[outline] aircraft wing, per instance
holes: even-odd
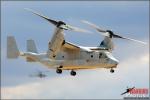
[[[65,44],[63,46],[64,49],[67,49],[77,51],[81,50],[89,52],[93,52],[92,51],[89,47],[79,46],[78,46],[74,44],[69,42],[65,42]]]
[[[63,49],[73,50],[78,51],[76,50],[81,50],[85,51],[90,52],[98,50],[108,50],[106,48],[100,47],[89,47],[79,46],[69,42],[65,42],[64,46],[63,44]]]
[[[65,42],[65,44],[63,46],[64,49],[77,50],[81,49],[80,48],[80,47],[74,44],[69,42]]]

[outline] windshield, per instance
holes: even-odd
[[[114,58],[110,52],[106,52],[104,53],[108,56],[107,57],[112,59],[116,61],[119,61],[115,58]]]
[[[102,53],[99,53],[99,58],[108,58],[108,57],[104,52],[100,52]]]
[[[109,52],[105,52],[106,56],[112,58],[113,57],[111,53]]]

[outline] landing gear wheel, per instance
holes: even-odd
[[[57,69],[56,72],[56,73],[61,74],[62,72],[62,70],[61,69]]]
[[[110,72],[113,73],[114,73],[114,69],[111,69]]]
[[[70,73],[73,77],[74,76],[76,75],[76,72],[72,70]]]

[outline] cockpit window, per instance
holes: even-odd
[[[107,56],[108,57],[112,57],[111,53],[107,52],[105,52]]]
[[[107,58],[107,55],[104,53],[99,53],[99,58]]]

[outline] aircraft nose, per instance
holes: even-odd
[[[113,63],[116,65],[118,65],[119,61],[117,60],[113,60]]]
[[[117,59],[113,58],[111,60],[112,64],[117,65],[118,65],[119,61]]]

